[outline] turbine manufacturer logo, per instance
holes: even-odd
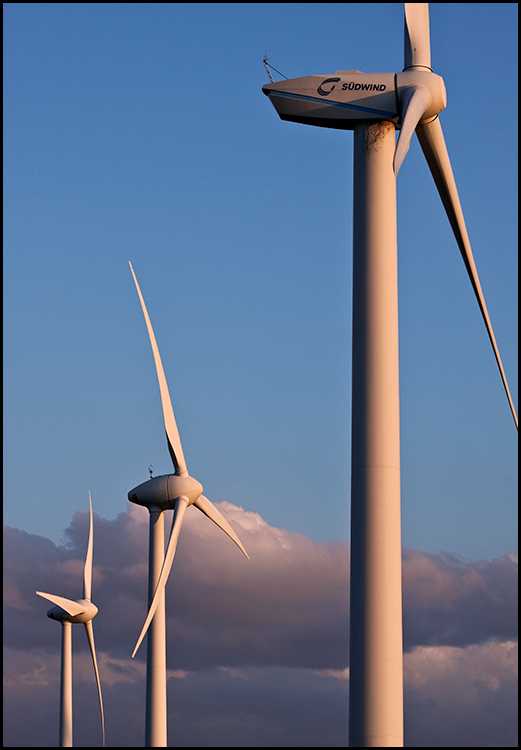
[[[335,83],[341,80],[339,77],[331,77],[333,78],[328,78],[323,81],[319,86],[317,90],[317,93],[322,96],[326,96],[330,94],[335,88]],[[329,90],[325,90],[322,88],[323,84],[333,83],[333,85]]]
[[[342,83],[342,91],[378,91],[382,92],[386,90],[387,86],[385,84],[363,83],[351,81]],[[317,89],[317,93],[322,96],[328,96],[335,88],[336,82],[342,80],[338,77],[324,79]],[[327,90],[322,88],[324,84],[330,84],[334,84]]]
[[[357,91],[385,91],[387,87],[385,84],[357,83],[350,81],[352,82],[347,83],[343,83],[342,90]]]

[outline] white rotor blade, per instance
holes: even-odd
[[[89,537],[86,557],[84,569],[84,577],[83,598],[86,599],[91,600],[92,573],[93,551],[93,520],[91,496],[89,491],[90,516]]]
[[[488,313],[473,257],[459,198],[441,126],[438,117],[430,123],[417,125],[416,132],[452,228],[478,302],[493,349],[516,427],[518,427],[518,420]]]
[[[93,631],[92,620],[84,623],[84,625],[91,653],[94,669],[97,685],[100,706],[102,727],[103,747],[105,746],[105,735],[104,714],[102,697],[100,680],[96,656]]]
[[[166,380],[157,344],[147,309],[135,274],[132,265],[129,260],[130,267],[134,280],[141,304],[153,352],[156,369],[160,390],[165,428],[169,450],[175,470],[175,473],[180,476],[185,476],[188,474],[173,410]]]
[[[188,499],[184,497],[176,498],[174,509],[174,515],[169,539],[165,556],[160,574],[144,625],[132,654],[133,659],[145,635],[156,612],[161,594],[163,593],[170,573],[185,512],[188,505]]]
[[[209,499],[202,495],[193,504],[206,515],[230,537],[249,560],[249,557],[239,539],[230,525]]]
[[[70,615],[75,616],[83,612],[85,608],[76,602],[63,597],[39,591],[36,591],[37,594],[57,605]]]
[[[405,11],[404,38],[404,70],[411,67],[423,67],[431,69],[430,37],[429,22],[429,3],[404,3]]]
[[[402,117],[402,122],[399,136],[395,152],[393,167],[396,176],[409,149],[410,141],[418,123],[430,104],[431,100],[431,95],[428,89],[419,85],[406,88],[401,97]]]

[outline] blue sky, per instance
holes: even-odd
[[[108,558],[111,535],[145,527],[127,503],[127,491],[148,478],[149,463],[156,475],[172,471],[164,434],[159,393],[149,341],[127,260],[134,266],[156,333],[189,470],[213,502],[231,502],[247,537],[257,522],[267,535],[318,554],[349,539],[352,168],[352,134],[281,122],[260,88],[268,81],[262,57],[289,78],[346,69],[389,73],[403,68],[403,4],[325,4],[6,3],[4,13],[4,516],[29,569],[12,575],[28,592],[54,585],[33,575],[62,557],[80,581],[86,534],[75,513],[87,505],[90,490],[97,522],[106,530],[93,555]],[[465,269],[418,142],[414,139],[398,177],[403,545],[439,580],[438,569],[475,580],[454,562],[503,560],[499,568],[509,571],[517,544],[517,436],[485,329]],[[481,282],[516,407],[517,392],[517,4],[431,4],[432,65],[447,86],[448,105],[441,118]],[[511,631],[485,631],[466,640],[415,639],[422,648],[468,648],[465,675],[502,663],[476,641],[510,637]],[[54,623],[44,620],[43,635],[23,619],[30,609],[42,616],[41,600],[20,605],[13,623],[14,675],[25,662],[15,644],[17,630],[29,633],[29,642],[59,649]],[[436,746],[464,744],[464,733],[484,712],[481,704],[449,721],[438,703],[435,726],[450,727]],[[105,678],[121,669],[118,647],[127,659],[133,635],[110,651],[110,631],[100,614],[98,626]],[[36,703],[41,687],[33,694],[11,691],[21,706],[30,701],[47,721],[48,707]],[[27,736],[11,735],[7,743],[34,744],[38,732],[27,726]],[[292,732],[272,735],[273,746],[295,746]],[[142,621],[138,612],[129,627],[136,636]],[[256,674],[254,694],[261,695],[264,676]],[[488,731],[505,725],[497,712]],[[421,721],[412,744],[422,747]],[[345,744],[341,733],[328,744]],[[110,605],[110,590],[99,591]]]
[[[189,468],[212,500],[226,500],[263,514],[271,523],[323,541],[349,535],[352,164],[352,134],[282,123],[260,89],[267,80],[262,55],[288,77],[354,68],[366,71],[395,71],[403,67],[403,21],[401,4],[9,4],[5,4],[4,465],[5,522],[58,540],[75,510],[86,505],[90,489],[95,509],[110,518],[124,509],[128,490],[148,477],[150,462],[157,474],[170,472],[152,356],[127,261],[132,260],[152,317]],[[515,549],[517,439],[490,346],[460,256],[416,138],[398,177],[403,505],[403,543],[411,547],[489,558]],[[517,6],[513,4],[436,4],[431,9],[432,66],[445,79],[449,104],[441,119],[481,280],[514,399],[517,405],[517,141]]]

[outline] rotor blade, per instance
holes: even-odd
[[[84,577],[83,598],[86,599],[91,600],[92,573],[93,551],[93,520],[91,496],[89,491],[90,516],[89,537],[86,557],[84,569]]]
[[[219,511],[209,499],[202,495],[193,503],[197,507],[228,535],[235,543],[247,558],[250,559],[239,539],[230,525]]]
[[[92,620],[85,623],[84,624],[85,629],[91,653],[94,669],[97,685],[100,707],[102,728],[103,748],[105,745],[105,735],[104,714],[102,697],[100,680],[96,656],[93,631]]]
[[[183,520],[188,503],[188,499],[183,496],[176,499],[175,503],[173,520],[169,539],[163,564],[146,619],[132,655],[134,657],[147,631],[159,605],[160,596],[164,591],[172,565]]]
[[[188,474],[173,410],[166,380],[157,344],[147,309],[135,274],[132,265],[129,260],[130,269],[132,273],[142,308],[152,348],[160,390],[165,428],[168,446],[176,474],[180,476],[185,476]]]
[[[402,117],[402,122],[399,136],[395,151],[393,167],[396,176],[409,149],[410,141],[418,123],[431,102],[431,95],[428,89],[423,86],[410,86],[406,88],[401,97]]]
[[[36,591],[37,594],[62,608],[67,613],[72,616],[78,615],[84,611],[84,607],[76,602],[63,597],[46,593],[40,591]]]
[[[492,346],[515,423],[518,428],[518,420],[488,313],[473,257],[459,198],[441,126],[438,117],[431,122],[417,126],[416,131],[420,144],[427,161],[452,228],[478,302]]]
[[[404,3],[405,9],[404,40],[404,70],[413,67],[423,67],[431,69],[430,37],[429,24],[429,3]]]

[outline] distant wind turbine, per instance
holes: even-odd
[[[142,294],[133,267],[129,263],[141,304],[152,348],[159,384],[167,442],[175,473],[152,478],[130,491],[127,496],[130,501],[147,508],[150,514],[148,599],[149,611],[132,655],[133,659],[148,629],[145,747],[167,747],[166,652],[165,588],[173,562],[179,535],[186,510],[190,505],[194,505],[206,515],[234,541],[247,558],[247,553],[230,525],[213,504],[202,494],[203,486],[188,474],[164,372],[155,337]],[[166,553],[164,543],[164,510],[174,510],[171,530]]]
[[[99,609],[91,602],[93,548],[93,520],[91,496],[89,491],[90,517],[89,537],[84,572],[83,599],[73,601],[63,597],[38,591],[38,595],[52,602],[56,605],[47,612],[48,617],[61,623],[62,630],[61,675],[60,704],[60,747],[73,747],[72,695],[72,636],[71,625],[77,623],[83,623],[91,652],[98,692],[100,706],[102,729],[102,742],[105,747],[104,713],[100,681],[95,649],[92,621]]]
[[[403,72],[366,74],[353,70],[340,70],[329,76],[315,75],[266,84],[263,88],[282,120],[354,131],[353,288],[351,544],[349,747],[403,747],[403,700],[400,485],[398,314],[396,204],[396,176],[407,152],[412,134],[416,132],[456,239],[486,327],[516,426],[518,421],[481,288],[438,115],[447,106],[444,81],[431,70],[428,3],[405,3],[405,59]],[[395,146],[395,129],[401,130]]]

